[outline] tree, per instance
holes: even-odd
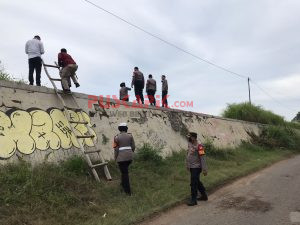
[[[298,112],[296,116],[292,121],[295,122],[300,122],[300,112]]]

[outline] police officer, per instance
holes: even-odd
[[[131,195],[131,191],[128,172],[128,168],[129,166],[132,162],[133,157],[133,153],[135,149],[135,144],[133,136],[129,133],[127,133],[128,128],[126,123],[120,123],[118,127],[120,134],[116,135],[114,138],[114,145],[113,145],[115,153],[115,160],[117,161],[121,174],[121,185],[124,191],[127,195]]]
[[[168,83],[165,75],[162,75],[161,79],[162,85],[162,107],[166,107],[167,109],[168,105],[168,100],[167,102],[168,94]]]
[[[192,132],[187,136],[188,140],[188,149],[187,153],[186,164],[187,168],[190,172],[191,199],[188,203],[189,206],[192,206],[197,205],[197,194],[198,190],[201,193],[201,197],[198,198],[198,200],[203,201],[207,201],[208,199],[205,188],[200,180],[200,173],[203,171],[204,176],[208,175],[207,174],[207,168],[206,164],[204,148],[203,147],[197,140],[197,133]]]
[[[146,91],[150,102],[150,106],[151,105],[155,106],[156,105],[156,101],[154,96],[156,91],[157,86],[156,85],[156,80],[154,79],[153,78],[152,74],[149,74],[148,79],[146,83]]]
[[[142,72],[141,71],[140,72],[138,67],[134,67],[134,71],[133,73],[131,87],[133,88],[134,85],[134,89],[137,101],[140,105],[140,103],[144,104],[143,90],[145,85],[144,78],[144,76]]]
[[[120,100],[125,101],[129,102],[127,101],[129,101],[129,97],[128,92],[129,90],[130,92],[131,88],[126,87],[125,82],[122,82],[120,85],[120,89],[119,93],[120,97],[119,96]]]

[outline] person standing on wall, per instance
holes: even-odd
[[[146,83],[146,91],[150,102],[150,106],[151,105],[155,106],[156,105],[156,101],[154,95],[155,97],[156,89],[156,80],[152,78],[152,76],[153,75],[149,74],[148,79]]]
[[[166,76],[164,75],[163,74],[161,78],[162,86],[162,107],[166,107],[167,109],[168,105],[167,99],[168,95],[167,97],[168,91],[168,83],[166,79]]]
[[[132,194],[130,186],[128,168],[131,163],[132,163],[134,151],[135,151],[135,143],[132,134],[128,133],[127,134],[128,128],[126,123],[120,123],[118,127],[120,134],[116,135],[114,138],[113,149],[114,147],[115,160],[117,161],[121,174],[121,185],[125,193],[130,196]]]
[[[187,169],[190,171],[190,180],[191,194],[191,198],[187,205],[192,206],[197,205],[197,193],[199,191],[201,193],[201,197],[198,200],[203,201],[207,201],[208,199],[205,188],[200,180],[200,173],[203,171],[204,176],[208,175],[207,174],[207,167],[205,157],[205,153],[203,145],[200,144],[197,140],[197,133],[192,132],[187,136],[188,140],[188,148],[186,162]]]
[[[41,39],[37,34],[34,38],[26,42],[25,48],[25,52],[28,56],[29,70],[29,84],[32,85],[34,84],[34,76],[33,78],[34,71],[35,69],[36,77],[36,84],[37,86],[41,86],[41,74],[42,62],[41,55],[45,53],[44,48],[42,41],[41,43]]]
[[[77,79],[76,74],[76,72],[78,68],[78,66],[71,56],[68,54],[66,49],[64,48],[62,48],[60,53],[58,55],[58,65],[62,68],[60,72],[62,88],[65,93],[70,93],[70,78],[72,79],[76,87],[76,88],[80,86]]]
[[[143,90],[145,85],[144,78],[144,76],[142,72],[140,72],[138,67],[135,67],[134,70],[132,80],[131,87],[133,88],[134,85],[135,94],[138,103],[142,102],[140,103],[144,104]]]
[[[128,87],[126,87],[125,82],[122,82],[120,85],[120,92],[119,90],[120,97],[119,95],[120,100],[125,101],[129,102],[127,101],[129,101],[129,97],[128,92],[129,91],[132,89]]]

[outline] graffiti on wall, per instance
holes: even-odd
[[[62,110],[55,108],[51,108],[46,111],[32,108],[25,111],[18,109],[12,109],[5,112],[0,111],[0,159],[7,159],[14,155],[16,151],[18,151],[23,154],[32,154],[36,149],[44,151],[48,149],[57,150],[61,148],[64,149],[68,149],[74,146],[78,149],[80,147]],[[72,121],[81,122],[86,121],[88,122],[88,126],[92,128],[90,117],[84,112],[81,113],[70,110],[69,111]],[[88,132],[88,128],[83,124],[71,123],[76,135],[86,135]],[[83,146],[94,146],[92,138],[85,138],[79,140]],[[96,142],[97,138],[95,131],[91,128],[94,139]]]

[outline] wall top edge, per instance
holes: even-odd
[[[28,91],[29,92],[35,92],[47,94],[55,94],[55,90],[52,88],[50,88],[42,86],[37,86],[29,85],[12,81],[8,81],[0,80],[0,90],[1,92],[1,87]],[[143,109],[147,110],[147,109],[163,111],[167,111],[181,113],[197,115],[201,117],[213,118],[223,120],[242,123],[248,124],[263,125],[265,124],[263,124],[246,121],[227,118],[225,118],[218,116],[196,112],[177,109],[166,108],[158,107],[149,106],[145,107],[138,107],[139,109]],[[72,92],[73,94],[76,98],[85,99],[89,99],[88,94],[80,93],[76,92]],[[109,99],[105,97],[104,96],[103,101],[103,102],[107,102],[108,100],[112,103],[116,103],[114,99]],[[132,106],[133,104],[134,103],[130,102],[126,104],[129,106]],[[119,105],[124,105],[121,101]]]

